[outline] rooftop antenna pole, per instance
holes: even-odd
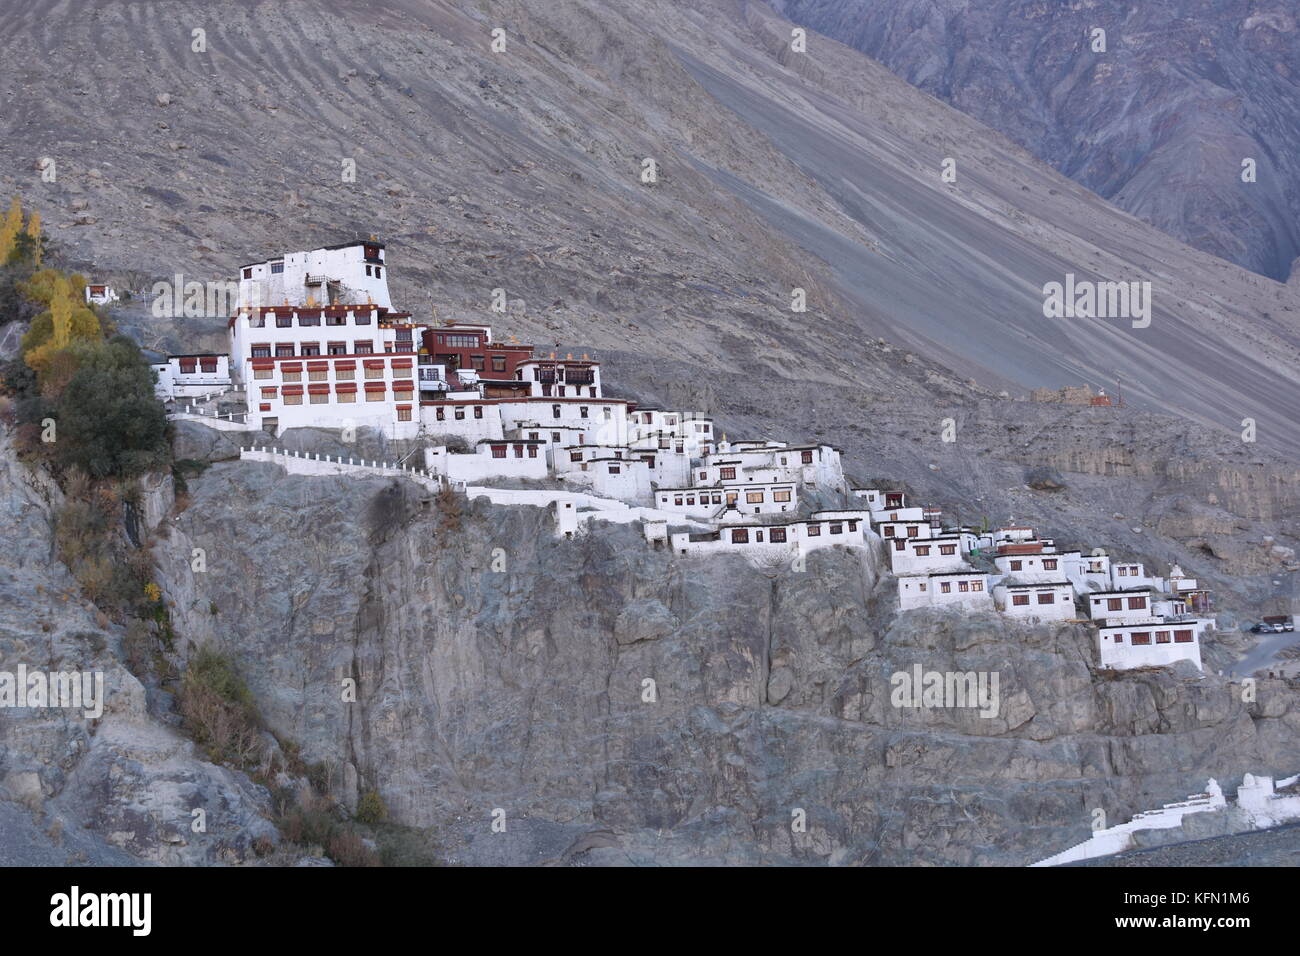
[[[1122,388],[1122,373],[1120,370],[1116,370],[1117,398],[1117,407],[1123,407]]]

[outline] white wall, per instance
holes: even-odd
[[[525,478],[538,479],[547,477],[547,468],[545,456],[539,447],[537,457],[528,457],[527,446],[520,443],[506,443],[506,458],[494,458],[490,445],[479,445],[475,454],[453,454],[444,446],[425,449],[425,468],[436,474],[444,475],[453,481],[464,482],[485,480],[493,478]],[[515,452],[516,446],[524,451],[523,457],[516,457]]]
[[[1171,622],[1149,619],[1141,622],[1129,622],[1121,627],[1101,627],[1098,632],[1098,643],[1100,663],[1103,668],[1128,669],[1139,667],[1166,666],[1178,660],[1191,660],[1198,669],[1202,668],[1200,649],[1200,634],[1204,623],[1200,621],[1175,621]],[[1145,644],[1133,644],[1134,634],[1145,635],[1149,642]],[[1179,642],[1176,637],[1180,633],[1191,637],[1190,641]],[[1168,642],[1160,643],[1161,634],[1168,635]]]
[[[1094,620],[1115,620],[1119,621],[1142,620],[1150,617],[1153,612],[1151,591],[1108,592],[1091,593],[1086,596],[1090,618]],[[1111,601],[1120,601],[1121,607],[1113,610],[1109,605]],[[1137,603],[1136,608],[1130,605]]]
[[[1032,585],[1027,589],[1012,589],[1000,584],[994,588],[994,600],[999,610],[1010,617],[1032,621],[1068,620],[1074,618],[1073,588],[1070,584],[1052,585]],[[1029,600],[1027,605],[1017,605],[1014,601],[1014,595],[1027,595]],[[1039,604],[1039,595],[1052,595],[1052,604]]]

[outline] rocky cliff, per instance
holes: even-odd
[[[1288,770],[1300,735],[1300,695],[1280,681],[1262,683],[1255,703],[1243,702],[1240,684],[1170,672],[1098,675],[1091,633],[1084,627],[1020,628],[992,614],[896,613],[894,587],[875,559],[840,551],[815,553],[804,571],[761,572],[736,559],[684,559],[648,549],[634,529],[601,526],[577,541],[556,541],[546,512],[475,505],[449,511],[402,482],[286,477],[270,464],[218,463],[191,485],[192,499],[154,545],[179,632],[192,642],[213,642],[235,655],[275,733],[302,744],[304,759],[329,763],[338,798],[354,805],[360,791],[376,788],[399,821],[430,829],[444,858],[455,862],[770,862],[924,864],[1028,863],[1085,838],[1095,806],[1114,820],[1185,792],[1190,778]],[[891,675],[919,664],[927,670],[997,672],[1002,704],[993,719],[962,709],[904,710],[891,705]],[[205,573],[190,571],[194,547],[208,555]],[[806,813],[807,832],[791,831],[792,813]],[[343,699],[347,679],[357,682],[355,703]],[[504,811],[505,834],[491,830],[496,811]]]
[[[253,858],[255,840],[276,841],[268,793],[242,775],[204,761],[158,703],[150,707],[148,689],[125,667],[124,635],[90,604],[54,552],[53,513],[62,504],[58,486],[16,461],[9,434],[0,429],[0,538],[6,542],[0,557],[0,671],[101,673],[104,691],[102,715],[89,717],[85,708],[0,708],[0,860],[7,864],[119,864],[137,862],[192,865],[234,862]],[[193,815],[195,809],[204,810],[202,822]]]

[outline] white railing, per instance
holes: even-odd
[[[444,485],[444,478],[434,473],[398,462],[385,462],[339,456],[333,456],[265,446],[241,448],[240,460],[265,461],[281,466],[290,473],[308,475],[360,474],[368,476],[399,477],[408,478],[434,491],[440,490]]]

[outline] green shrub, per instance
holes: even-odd
[[[357,821],[366,824],[378,824],[384,822],[387,817],[387,808],[377,790],[366,790],[360,797],[355,817]]]

